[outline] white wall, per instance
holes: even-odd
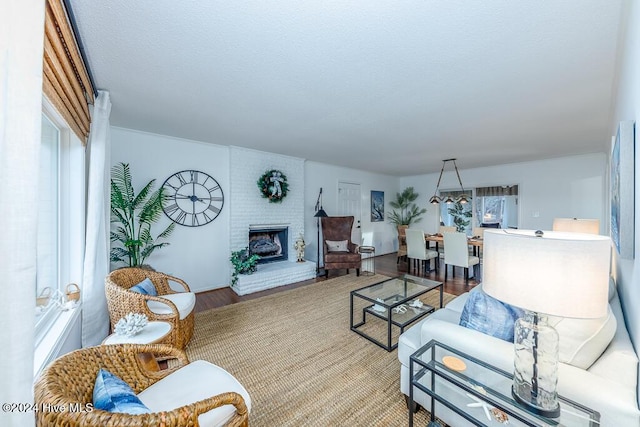
[[[181,278],[187,282],[193,291],[197,292],[227,286],[230,282],[229,243],[230,193],[229,164],[229,147],[112,127],[111,165],[121,162],[129,163],[132,172],[134,188],[138,190],[151,179],[156,179],[156,188],[160,187],[169,176],[176,172],[189,169],[200,170],[210,175],[218,181],[224,193],[225,203],[221,212],[217,218],[204,226],[196,227],[188,227],[177,225],[169,239],[170,245],[155,252],[147,261],[155,269]],[[152,229],[152,235],[156,235],[170,224],[170,220],[165,215]]]
[[[623,37],[620,54],[619,71],[615,111],[611,127],[611,135],[615,134],[619,121],[634,120],[636,124],[635,179],[635,259],[615,259],[618,288],[625,316],[626,324],[637,352],[640,350],[640,288],[638,284],[640,280],[640,172],[640,155],[638,131],[640,126],[640,2],[627,1],[622,15],[627,18],[626,31]],[[637,393],[640,397],[640,385]]]
[[[225,205],[220,215],[213,222],[201,227],[189,227],[177,226],[170,239],[171,245],[156,252],[148,261],[154,268],[184,278],[196,292],[227,286],[230,281],[230,265],[228,260],[231,248],[231,199],[252,191],[259,174],[249,180],[251,185],[232,193],[230,147],[216,145],[117,128],[112,128],[112,163],[130,162],[136,189],[154,177],[160,186],[166,178],[179,170],[190,169],[202,170],[218,180],[225,194]],[[475,169],[460,169],[461,177],[466,188],[506,184],[519,184],[519,228],[550,229],[554,217],[600,218],[602,231],[606,225],[606,174],[607,156],[602,153]],[[439,218],[438,210],[427,202],[433,193],[438,177],[438,173],[402,178],[341,167],[234,147],[239,157],[251,160],[258,155],[262,168],[271,167],[295,171],[288,179],[304,186],[304,200],[302,209],[297,202],[289,208],[304,215],[305,258],[315,262],[317,251],[317,229],[314,209],[320,187],[323,187],[323,207],[329,215],[337,214],[339,181],[361,184],[362,233],[373,232],[373,242],[377,256],[397,251],[397,235],[394,225],[387,222],[370,222],[370,190],[376,190],[385,192],[385,217],[391,210],[389,204],[397,192],[412,185],[419,194],[418,204],[427,208],[427,212],[417,226],[430,233],[437,230]],[[455,172],[446,169],[440,189],[457,188]],[[277,222],[281,211],[286,205],[263,206],[275,212],[272,220]],[[169,224],[169,220],[164,217],[153,231],[157,233]],[[304,177],[295,177],[304,162]],[[298,236],[294,231],[290,239]]]
[[[360,184],[361,194],[361,219],[362,233],[373,232],[373,244],[376,248],[376,256],[397,251],[397,233],[394,225],[390,224],[386,218],[391,209],[389,203],[400,189],[398,177],[345,168],[311,161],[307,161],[305,165],[305,241],[307,245],[305,251],[305,259],[317,261],[317,226],[314,209],[321,186],[323,190],[323,207],[329,216],[337,215],[338,197],[338,182],[344,182]],[[371,190],[384,191],[385,203],[385,222],[370,222],[370,194]]]
[[[518,210],[519,220],[518,228],[550,230],[554,217],[598,218],[601,223],[601,233],[606,231],[605,213],[607,157],[604,153],[592,154],[472,169],[463,169],[463,158],[458,161],[462,183],[467,190],[476,187],[519,184]],[[421,195],[419,203],[428,210],[422,222],[416,225],[429,233],[434,233],[438,230],[439,218],[439,208],[427,202],[436,189],[439,173],[400,178],[401,187],[413,186]],[[448,166],[443,175],[439,189],[458,189],[459,185],[453,167]]]

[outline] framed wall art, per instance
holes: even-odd
[[[621,258],[634,259],[634,217],[635,191],[634,187],[635,175],[635,126],[633,121],[621,121],[613,141],[610,162],[610,232],[612,240]]]
[[[371,222],[379,222],[384,221],[384,191],[379,191],[371,190]]]

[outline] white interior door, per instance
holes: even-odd
[[[338,216],[354,216],[354,226],[352,229],[352,234],[351,241],[357,244],[361,244],[361,197],[360,184],[342,182],[338,182]]]

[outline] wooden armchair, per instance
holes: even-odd
[[[40,410],[36,412],[37,426],[96,427],[111,426],[144,427],[167,426],[201,426],[227,422],[226,426],[247,426],[250,407],[250,397],[242,385],[223,369],[208,362],[198,361],[191,364],[183,351],[167,345],[145,345],[122,344],[89,347],[77,350],[58,358],[45,369],[35,384],[35,402]],[[152,410],[153,397],[144,396],[145,390],[155,387],[155,392],[162,391],[162,387],[180,387],[184,399],[195,398],[191,403],[171,402],[178,404],[166,410],[137,415],[107,412],[87,405],[92,403],[94,386],[97,373],[102,368],[124,380],[133,390],[144,404]],[[161,359],[177,359],[177,366],[162,370],[149,370],[141,361],[140,354],[150,354]],[[227,392],[216,393],[215,386],[211,384],[210,378],[217,378]],[[194,381],[184,370],[195,370],[201,375],[201,381]],[[46,408],[64,408],[64,411],[46,410]],[[172,395],[166,389],[166,395]]]
[[[117,322],[131,312],[145,314],[149,321],[162,321],[169,322],[172,328],[164,343],[172,345],[180,349],[184,349],[193,335],[194,323],[195,294],[191,292],[189,287],[183,280],[163,273],[141,268],[123,268],[111,272],[106,279],[105,288],[112,331]],[[148,277],[153,283],[157,291],[158,296],[152,296],[139,293],[129,290]],[[169,286],[169,281],[174,282],[185,291],[177,292]]]
[[[323,237],[323,249],[325,276],[328,276],[328,270],[333,269],[347,269],[347,275],[350,268],[355,268],[358,277],[360,273],[361,263],[361,255],[358,250],[358,245],[351,241],[351,234],[354,221],[354,216],[345,216],[341,217],[321,217]],[[332,242],[346,242],[344,247],[337,248]]]

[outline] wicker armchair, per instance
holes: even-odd
[[[235,411],[227,426],[248,426],[248,408],[242,395],[236,392],[226,392],[170,410],[139,415],[106,412],[86,405],[92,402],[92,396],[96,376],[100,368],[105,369],[127,382],[135,392],[139,393],[190,363],[183,351],[167,345],[145,345],[121,344],[89,347],[71,352],[57,359],[46,368],[35,384],[35,400],[38,408],[65,408],[65,411],[41,410],[36,412],[37,426],[65,426],[69,427],[82,426],[92,427],[115,426],[127,427],[140,426],[150,427],[161,426],[199,426],[198,416],[211,410],[226,405],[234,405]],[[177,359],[177,366],[168,369],[153,371],[145,369],[139,358],[144,353],[165,359]],[[185,389],[193,388],[195,384],[184,384]],[[216,366],[209,364],[212,368],[225,372]]]
[[[183,280],[160,272],[139,268],[123,268],[111,272],[106,279],[105,289],[112,331],[119,320],[131,312],[145,314],[150,321],[166,321],[172,325],[172,330],[164,342],[183,350],[189,342],[193,334],[194,324],[194,313],[193,306],[185,308],[179,307],[173,302],[162,296],[180,294],[170,287],[169,280],[181,285],[185,292],[190,293],[190,288]],[[153,283],[159,296],[146,295],[128,290],[145,279],[149,278]],[[153,302],[163,308],[165,313],[158,314],[149,308],[148,302]],[[191,294],[189,299],[195,300],[195,296]]]

